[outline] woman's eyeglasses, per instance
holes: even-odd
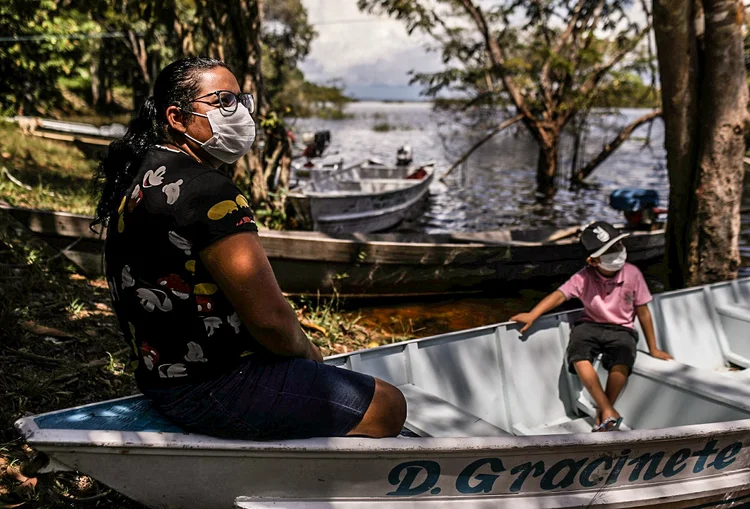
[[[215,101],[218,102],[218,107],[225,112],[231,114],[235,112],[240,103],[248,109],[250,113],[254,112],[255,105],[253,96],[248,93],[242,93],[236,94],[227,90],[218,90],[192,100],[188,102],[199,102],[213,106],[217,105]],[[214,96],[216,101],[202,100]]]

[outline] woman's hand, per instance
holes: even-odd
[[[312,343],[311,344],[311,355],[308,359],[319,362],[324,362],[324,359],[322,355],[318,346]]]
[[[531,313],[520,313],[513,316],[510,320],[513,321],[525,324],[520,331],[523,334],[532,326],[536,319]]]

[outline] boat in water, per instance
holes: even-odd
[[[332,234],[317,232],[260,230],[259,235],[282,291],[291,295],[338,295],[352,297],[416,296],[492,292],[513,283],[552,279],[571,274],[583,267],[583,253],[578,241],[581,226],[563,228],[544,228],[532,230],[503,229],[484,232],[460,232],[436,234],[412,233],[360,233]],[[0,203],[0,208],[64,254],[88,275],[97,276],[103,274],[103,242],[107,234],[90,231],[91,216],[16,208]],[[624,239],[630,262],[643,266],[663,258],[665,239],[663,224],[655,223],[648,229],[632,229],[630,237]]]
[[[580,225],[566,228],[544,228],[532,230],[503,229],[484,232],[460,232],[436,234],[412,233],[357,233],[331,234],[319,232],[262,230],[258,233],[282,291],[291,295],[338,295],[350,297],[373,297],[414,296],[492,292],[513,283],[552,279],[573,273],[582,267],[583,253],[578,241]],[[0,208],[57,249],[89,275],[98,276],[103,273],[103,244],[106,234],[90,231],[91,216],[16,208],[0,203]],[[625,242],[630,262],[643,266],[662,258],[664,251],[665,237],[663,225],[658,223],[647,229],[633,229]]]
[[[544,316],[523,336],[517,323],[502,323],[327,358],[328,364],[377,376],[399,387],[409,403],[406,427],[415,436],[384,439],[324,438],[271,442],[232,441],[185,433],[159,415],[141,395],[21,418],[15,426],[29,445],[49,458],[48,470],[76,469],[151,508],[203,509],[207,507],[268,508],[405,508],[460,507],[483,509],[591,508],[668,508],[694,509],[738,507],[750,501],[750,378],[694,367],[678,360],[662,361],[640,352],[629,380],[616,405],[625,420],[620,432],[590,433],[595,413],[589,395],[566,369],[564,355],[571,325],[580,317],[580,310]],[[698,301],[676,292],[661,294],[654,308],[659,338],[667,337],[664,327],[678,327],[685,334],[674,338],[691,346],[704,340],[699,331],[690,329]],[[691,289],[702,294],[721,294],[748,319],[730,329],[738,341],[750,338],[750,278],[732,283]]]
[[[390,166],[369,161],[365,161],[336,171],[312,171],[310,180],[291,190],[287,198],[292,205],[300,223],[308,229],[329,233],[370,233],[386,230],[397,225],[405,218],[413,216],[421,203],[426,197],[435,172],[435,163],[419,165],[398,165]]]

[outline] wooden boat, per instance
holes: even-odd
[[[419,437],[382,439],[330,438],[273,442],[228,441],[186,433],[163,419],[141,395],[18,419],[16,426],[29,445],[50,457],[49,469],[74,469],[83,472],[149,507],[195,509],[210,507],[265,508],[321,508],[461,507],[481,509],[582,508],[729,508],[750,500],[750,386],[744,379],[638,354],[632,375],[616,406],[624,417],[622,432],[590,433],[594,413],[589,396],[563,364],[570,326],[579,316],[579,310],[542,317],[523,337],[517,324],[506,323],[436,336],[328,358],[329,364],[371,374],[400,387],[408,402],[407,428]],[[690,317],[672,313],[678,306],[665,306],[658,327],[684,324]],[[683,339],[690,344],[701,340],[701,336],[691,333]],[[663,300],[680,301],[680,293],[661,296]],[[737,331],[746,341],[750,326]]]
[[[111,142],[124,136],[127,128],[121,124],[114,124],[98,127],[91,124],[63,121],[33,117],[16,116],[10,119],[19,124],[24,133],[44,138],[74,143],[83,152],[89,157],[98,157],[105,152]]]
[[[406,166],[390,166],[363,162],[319,177],[319,172],[311,172],[311,180],[290,192],[288,198],[302,224],[313,230],[329,233],[367,233],[385,230],[394,226],[413,214],[420,203],[426,196],[434,176],[435,164],[431,163],[416,167]]]
[[[317,232],[279,231],[260,231],[261,240],[281,288],[286,294],[339,295],[352,297],[409,296],[465,293],[497,290],[515,282],[566,277],[582,267],[582,254],[578,242],[579,226],[561,229],[507,230],[473,233],[429,234],[394,233],[384,234],[328,234]],[[4,210],[55,247],[90,275],[102,275],[103,237],[89,229],[91,217],[66,213],[13,208],[0,203],[0,210]],[[629,261],[642,265],[658,260],[663,256],[665,239],[663,227],[650,231],[633,231],[631,236],[625,239]]]

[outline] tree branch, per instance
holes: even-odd
[[[608,72],[639,44],[643,37],[650,32],[653,24],[650,23],[645,27],[626,46],[617,53],[607,62],[596,67],[590,76],[579,89],[579,95],[586,95],[592,91],[598,84],[605,74]]]
[[[444,182],[444,179],[457,167],[469,158],[471,154],[497,134],[507,128],[524,118],[524,114],[519,114],[504,121],[500,124],[484,137],[477,142],[466,152],[441,176],[439,180]]]
[[[536,120],[527,107],[521,93],[507,74],[504,69],[505,60],[503,51],[498,42],[492,35],[486,20],[480,9],[470,0],[460,0],[465,10],[473,19],[484,39],[488,54],[491,60],[492,66],[499,73],[504,86],[515,106],[524,117],[524,123],[536,138],[540,139],[542,138],[539,126],[537,125]]]
[[[545,100],[550,103],[552,102],[551,86],[549,80],[551,67],[552,57],[560,53],[565,44],[572,34],[577,23],[582,9],[587,0],[578,0],[570,20],[565,30],[561,35],[554,46],[551,50],[542,67],[540,80],[543,92],[545,96]]]
[[[619,134],[606,145],[602,151],[581,170],[575,173],[573,179],[574,183],[580,184],[602,163],[611,156],[624,141],[628,139],[634,130],[646,123],[651,122],[662,115],[662,110],[656,110],[640,117],[633,122],[622,129]]]

